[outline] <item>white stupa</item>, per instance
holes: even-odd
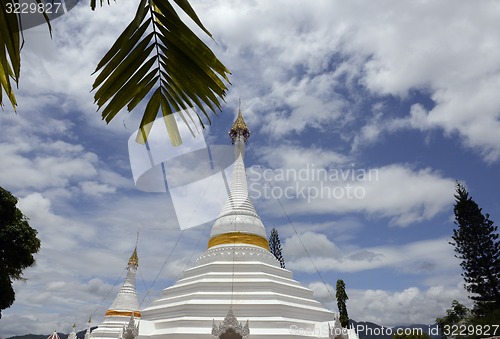
[[[141,316],[139,309],[139,305],[135,285],[135,277],[138,264],[137,246],[136,246],[128,262],[127,269],[127,275],[123,285],[112,304],[105,314],[103,322],[89,334],[91,339],[131,339],[127,333],[133,332],[137,327],[137,323]]]
[[[139,339],[184,339],[219,338],[226,339],[253,338],[257,339],[284,338],[331,338],[358,339],[353,329],[341,331],[337,316],[313,298],[313,292],[294,280],[290,271],[281,268],[279,263],[270,251],[264,226],[249,197],[244,162],[244,145],[250,134],[240,111],[230,133],[235,149],[235,160],[229,197],[213,226],[207,249],[198,259],[194,267],[185,271],[183,278],[164,290],[161,297],[141,312],[139,331]]]

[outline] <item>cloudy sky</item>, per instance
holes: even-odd
[[[349,317],[358,321],[372,321],[386,326],[417,323],[430,324],[450,306],[453,299],[469,304],[450,241],[453,227],[454,182],[460,180],[491,219],[499,223],[500,121],[500,3],[496,1],[374,1],[294,0],[214,1],[192,0],[193,6],[216,40],[207,42],[232,72],[230,89],[224,109],[202,136],[208,145],[229,145],[227,133],[238,110],[238,97],[251,132],[246,155],[251,195],[268,231],[276,226],[281,236],[287,268],[329,308],[337,307],[328,292],[340,277],[347,285]],[[35,266],[25,271],[26,282],[15,282],[16,303],[1,315],[0,337],[32,333],[47,334],[55,330],[68,333],[75,322],[81,330],[90,316],[97,326],[124,279],[126,263],[140,232],[138,249],[140,260],[137,282],[140,303],[144,308],[188,269],[206,247],[211,223],[180,231],[172,194],[140,191],[135,185],[127,144],[138,123],[141,107],[131,114],[122,113],[108,126],[101,119],[90,92],[95,65],[135,13],[136,0],[121,0],[92,13],[85,1],[55,21],[52,40],[43,25],[26,31],[17,115],[7,103],[0,115],[0,185],[19,197],[18,207],[29,217],[43,244]],[[199,202],[182,205],[194,214],[205,213],[198,203],[211,201],[206,189],[195,195]]]

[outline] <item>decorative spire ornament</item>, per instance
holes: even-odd
[[[68,335],[68,339],[77,339],[76,330],[76,323],[74,323],[72,328],[72,332]]]
[[[137,269],[139,262],[138,256],[137,253],[137,247],[139,234],[137,232],[137,238],[135,247],[133,252],[130,258],[129,259],[127,269],[128,267],[128,269],[132,267],[135,269]]]
[[[139,331],[139,327],[138,323],[136,326],[135,322],[134,313],[132,313],[129,322],[126,327],[124,324],[121,336],[122,339],[133,339],[137,338]]]
[[[244,141],[246,142],[250,136],[250,132],[243,117],[241,109],[241,98],[239,104],[239,109],[237,117],[230,131],[229,130],[229,135],[232,141],[233,145],[238,137],[243,137]]]

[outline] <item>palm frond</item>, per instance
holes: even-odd
[[[22,33],[22,23],[20,14],[14,10],[19,4],[19,0],[0,1],[0,107],[3,107],[3,92],[5,92],[15,112],[17,103],[11,81],[12,79],[18,88],[21,65],[21,51],[24,41]],[[53,33],[49,18],[44,10],[42,14],[48,26],[49,34]],[[42,4],[42,0],[36,0],[37,4]],[[46,8],[42,6],[36,8]]]
[[[167,132],[173,144],[181,144],[179,132],[172,114],[177,111],[197,106],[210,121],[207,107],[216,114],[221,108],[221,101],[226,94],[229,70],[220,62],[214,54],[189,28],[181,19],[169,0],[141,0],[134,18],[99,63],[95,72],[99,72],[91,90],[96,90],[94,97],[98,110],[102,108],[102,118],[109,123],[124,107],[131,111],[150,94],[139,128],[137,141],[144,143],[149,133],[149,126],[156,118],[161,110],[167,127]],[[173,0],[205,33],[211,36],[199,19],[187,0]],[[182,119],[187,123],[184,115]]]
[[[20,57],[20,50],[21,46],[20,41],[20,26],[19,15],[13,12],[12,9],[17,1],[15,0],[4,2],[0,2],[0,106],[3,106],[3,92],[5,92],[15,111],[17,104],[11,80],[13,80],[17,87],[19,81],[20,69],[21,64]]]

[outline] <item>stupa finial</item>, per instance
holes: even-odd
[[[250,132],[244,120],[241,109],[241,98],[239,101],[239,108],[237,117],[229,133],[230,136],[233,144],[234,144],[237,138],[241,136],[244,140],[246,142],[250,136]]]
[[[84,339],[90,339],[91,333],[91,317],[89,317],[87,329],[85,333]]]
[[[139,262],[137,253],[137,249],[139,234],[137,231],[137,235],[136,244],[134,250],[128,262],[128,267],[132,267],[137,268]]]
[[[76,335],[76,321],[73,325],[72,330],[72,332],[68,335],[68,339],[78,339]]]

